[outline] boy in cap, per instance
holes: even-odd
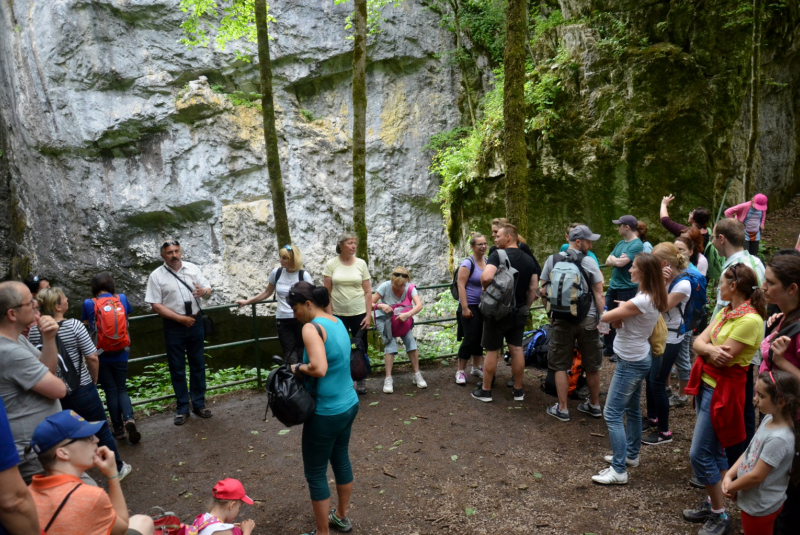
[[[129,516],[125,500],[120,485],[114,454],[106,446],[98,447],[96,434],[106,422],[89,423],[74,411],[64,410],[48,417],[35,428],[29,447],[35,452],[47,475],[34,475],[30,490],[35,502],[40,524],[46,532],[62,535],[105,534],[114,535],[153,535],[155,525],[150,517],[142,515]],[[80,478],[82,473],[95,465],[108,479],[108,494],[101,488],[84,484]]]
[[[597,326],[604,304],[603,289],[604,279],[597,262],[587,255],[594,242],[600,239],[600,235],[593,233],[586,225],[577,225],[569,231],[568,238],[569,242],[568,249],[548,258],[541,272],[541,295],[548,295],[548,286],[551,282],[553,269],[558,264],[565,261],[575,264],[580,260],[581,282],[582,291],[591,297],[591,303],[585,317],[576,322],[568,319],[552,318],[551,339],[548,356],[548,367],[554,371],[558,402],[546,410],[548,414],[562,421],[570,421],[567,401],[569,384],[567,374],[573,363],[574,348],[577,341],[582,358],[582,365],[586,371],[587,382],[590,392],[589,400],[578,406],[578,410],[597,418],[602,417],[602,410],[599,403],[599,391],[600,383],[599,372],[602,366],[602,344]]]
[[[606,260],[606,265],[613,268],[608,290],[605,297],[605,307],[609,310],[615,309],[619,302],[627,301],[635,296],[637,292],[637,284],[631,282],[630,271],[635,256],[643,251],[643,244],[638,235],[637,231],[638,219],[631,215],[625,215],[616,220],[611,221],[618,226],[618,232],[622,237]],[[605,343],[605,355],[610,357],[610,361],[616,361],[613,351],[613,344],[616,333],[615,329],[611,328],[609,333],[604,335]]]
[[[209,513],[198,514],[192,526],[198,529],[197,535],[250,535],[256,525],[252,519],[246,519],[239,525],[233,523],[240,511],[242,503],[253,505],[253,500],[248,497],[241,482],[232,478],[227,478],[218,482],[213,489],[213,499]]]

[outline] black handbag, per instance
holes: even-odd
[[[312,417],[316,408],[316,403],[314,398],[305,387],[303,379],[292,372],[290,364],[283,364],[283,359],[274,355],[272,360],[282,364],[269,373],[266,383],[266,388],[268,399],[264,420],[266,420],[269,409],[272,409],[273,416],[286,426],[290,427],[304,423]]]
[[[366,346],[363,340],[359,338],[351,338],[350,372],[352,380],[359,381],[365,379],[371,372],[371,367]]]
[[[215,328],[212,318],[208,316],[203,313],[202,308],[198,299],[192,294],[192,290],[186,282],[178,277],[175,273],[170,270],[165,268],[172,275],[179,281],[190,291],[190,295],[192,295],[197,303],[200,310],[199,315],[202,321],[204,329],[204,336],[210,336],[214,334]]]

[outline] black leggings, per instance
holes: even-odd
[[[282,348],[284,359],[288,364],[295,364],[301,361],[302,354],[304,349],[304,343],[302,337],[302,329],[303,325],[297,320],[293,318],[277,318],[277,335]]]
[[[468,360],[473,356],[480,356],[484,353],[481,343],[484,319],[478,305],[469,305],[469,309],[473,315],[470,319],[463,318],[460,305],[457,310],[458,330],[457,338],[462,340],[461,344],[458,351],[458,358],[462,360]]]
[[[361,323],[367,315],[364,313],[359,315],[349,316],[343,316],[335,315],[335,317],[342,321],[349,333],[351,338],[359,338],[366,341],[367,330],[361,329]]]
[[[680,350],[681,342],[677,343],[666,344],[664,354],[659,356],[653,356],[650,373],[645,377],[646,386],[647,416],[650,420],[658,420],[658,431],[662,433],[669,433],[669,397],[666,392],[666,382]]]

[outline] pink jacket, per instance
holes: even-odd
[[[724,212],[725,216],[729,218],[737,218],[740,222],[744,222],[744,221],[753,201],[747,201],[747,202],[736,205],[729,208]],[[763,210],[762,213],[760,226],[763,227],[764,226],[767,210]]]

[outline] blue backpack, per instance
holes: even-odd
[[[685,271],[677,276],[669,286],[668,293],[672,291],[673,287],[681,280],[688,279],[691,285],[691,294],[689,300],[681,311],[682,322],[678,329],[668,329],[679,334],[683,334],[688,331],[692,331],[703,323],[706,318],[708,301],[707,290],[707,279],[694,266],[689,266]]]

